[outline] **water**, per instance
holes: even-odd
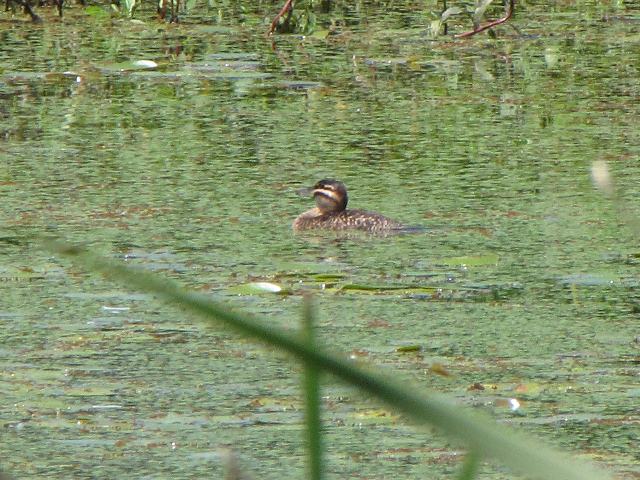
[[[315,292],[321,341],[335,349],[476,408],[630,477],[637,474],[637,260],[638,96],[636,19],[630,11],[599,5],[558,12],[530,6],[515,19],[522,36],[505,26],[496,40],[482,36],[464,41],[429,40],[425,13],[403,4],[397,11],[340,11],[349,24],[330,38],[277,36],[274,51],[260,21],[270,10],[248,9],[243,27],[235,13],[225,11],[220,24],[161,26],[142,15],[145,24],[74,17],[73,7],[64,23],[5,24],[0,85],[3,102],[0,186],[2,197],[2,379],[3,467],[17,477],[112,478],[129,474],[158,478],[221,475],[220,446],[233,446],[249,470],[265,478],[300,477],[304,471],[298,367],[285,357],[224,332],[204,328],[187,315],[34,248],[29,241],[34,233],[50,232],[133,265],[145,267],[288,329],[298,329],[301,292]],[[416,429],[364,396],[327,378],[325,409],[329,477],[404,478],[450,478],[458,469],[463,451],[432,433]],[[312,203],[295,192],[327,176],[346,182],[352,207],[378,211],[407,224],[426,226],[428,233],[384,238],[344,238],[334,235],[293,235],[289,224]],[[611,199],[593,187],[589,173],[594,160],[608,161],[617,192]],[[270,281],[290,293],[283,295],[246,291],[245,284]],[[514,478],[498,465],[486,464],[480,478]],[[154,60],[160,68],[151,70],[130,65],[135,60]],[[519,413],[510,412],[510,397],[522,403]]]

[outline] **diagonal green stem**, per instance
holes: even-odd
[[[311,480],[321,480],[323,476],[322,457],[321,421],[320,390],[320,370],[317,365],[311,362],[305,363],[304,376],[305,414],[308,449],[309,453],[309,474],[308,478]],[[314,315],[312,302],[310,296],[305,295],[303,299],[303,339],[310,350],[316,349],[316,338],[314,330]]]
[[[472,480],[476,475],[479,467],[480,461],[480,456],[472,450],[467,453],[464,459],[460,473],[457,478],[457,480]]]

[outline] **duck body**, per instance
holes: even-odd
[[[320,181],[310,189],[304,191],[312,194],[316,203],[316,207],[303,213],[297,217],[293,223],[293,229],[297,231],[320,229],[338,231],[356,230],[374,233],[388,233],[406,228],[403,224],[377,213],[356,209],[347,209],[348,198],[346,188],[342,182],[331,179],[325,179]]]
[[[353,209],[332,213],[322,212],[315,208],[304,213],[297,217],[293,224],[293,230],[300,230],[321,229],[332,230],[359,230],[371,232],[387,232],[404,228],[402,224],[384,216],[376,213],[362,210]]]

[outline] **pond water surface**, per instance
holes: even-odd
[[[62,23],[45,12],[42,25],[2,19],[0,186],[2,223],[0,331],[2,466],[17,478],[214,478],[222,475],[221,447],[233,447],[248,471],[265,479],[304,477],[299,367],[288,358],[226,332],[206,328],[190,316],[34,248],[32,237],[47,232],[127,263],[146,268],[288,329],[299,329],[302,293],[314,292],[320,341],[337,351],[394,373],[414,385],[434,390],[613,470],[622,478],[640,477],[639,399],[638,178],[640,93],[638,15],[622,6],[569,2],[564,8],[530,4],[493,39],[484,34],[461,41],[428,35],[429,15],[408,1],[391,11],[356,2],[364,11],[345,13],[334,34],[263,36],[274,4],[241,13],[225,6],[175,25],[160,24],[147,13],[142,22],[83,15],[81,7],[70,7]],[[420,430],[358,392],[327,378],[323,392],[329,478],[454,478],[464,451],[431,432]],[[325,177],[340,178],[349,188],[351,206],[379,211],[408,224],[428,227],[425,233],[384,238],[292,233],[291,220],[313,203],[295,191]],[[608,197],[594,187],[589,174],[594,161],[608,161],[616,192]],[[486,463],[478,478],[515,478],[498,464]],[[289,294],[255,293],[245,287],[252,282],[272,282]],[[156,61],[158,68],[145,68],[138,60]]]

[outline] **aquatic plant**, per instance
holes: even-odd
[[[320,438],[319,371],[329,373],[381,400],[419,425],[432,425],[450,437],[463,443],[469,451],[464,463],[459,478],[473,478],[479,462],[482,458],[493,458],[532,478],[578,480],[604,480],[612,477],[585,462],[578,462],[523,435],[496,423],[474,412],[467,411],[449,400],[435,394],[405,385],[356,365],[340,356],[330,353],[317,344],[313,335],[313,313],[309,300],[305,302],[303,334],[295,335],[273,327],[273,322],[259,320],[213,301],[204,295],[183,289],[175,283],[143,271],[130,268],[119,263],[102,258],[85,249],[53,241],[46,241],[47,248],[74,261],[93,271],[99,272],[130,287],[154,293],[162,300],[196,313],[209,325],[221,325],[234,330],[241,335],[267,344],[277,350],[284,351],[305,365],[305,394],[307,405],[307,442],[310,447],[310,478],[318,480],[322,477],[322,446]]]
[[[317,29],[318,14],[322,14],[329,32],[337,25],[350,24],[348,19],[350,7],[345,2],[308,0],[297,4],[295,9],[293,0],[285,0],[277,14],[268,13],[268,18],[273,15],[267,30],[268,35],[276,33],[293,33],[310,35]],[[458,16],[469,17],[473,24],[473,29],[453,36],[457,38],[462,38],[486,31],[507,21],[512,17],[515,6],[515,0],[505,0],[505,13],[503,17],[482,24],[486,13],[494,0],[476,0],[472,6],[465,7],[463,2],[458,2],[449,8],[444,0],[442,10],[436,14],[437,4],[433,10],[424,9],[433,18],[430,27],[431,37],[446,35],[448,22]],[[218,8],[219,13],[226,8],[234,8],[244,12],[249,10],[252,4],[222,2],[194,0],[158,0],[155,6],[158,19],[174,23],[179,21],[178,14],[184,14],[199,6],[206,8]],[[110,0],[108,6],[112,12],[131,18],[142,5],[142,0]],[[7,10],[10,5],[22,7],[25,13],[29,15],[34,22],[41,22],[42,18],[36,14],[30,0],[6,0]],[[95,4],[87,7],[85,0],[79,0],[90,16],[95,16],[95,8],[102,8]],[[63,15],[64,0],[50,0],[56,8],[59,16]],[[388,12],[389,5],[379,5],[383,12]],[[266,12],[253,11],[258,17]],[[37,6],[42,6],[43,2],[39,2]]]

